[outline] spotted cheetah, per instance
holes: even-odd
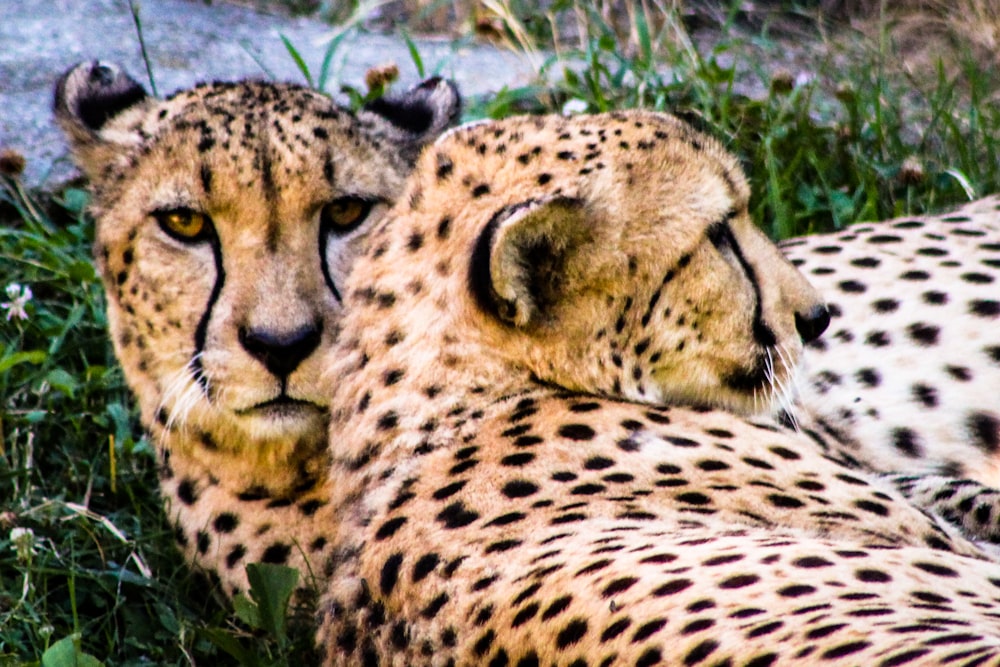
[[[854,225],[839,233],[792,240],[781,244],[783,250],[828,300],[832,321],[828,335],[807,344],[803,361],[808,374],[799,391],[801,408],[795,412],[803,426],[867,467],[882,471],[920,473],[973,478],[989,486],[1000,487],[1000,296],[1000,198],[990,197],[945,214]]]
[[[161,491],[178,540],[187,556],[204,570],[219,574],[226,594],[246,589],[245,564],[257,561],[287,564],[320,579],[332,549],[311,524],[327,502],[321,485],[327,468],[327,396],[319,391],[320,353],[333,343],[342,307],[342,279],[370,228],[396,199],[420,149],[458,118],[459,98],[451,83],[431,78],[399,98],[378,100],[356,115],[325,96],[299,86],[257,81],[201,84],[160,101],[112,63],[85,62],[70,69],[55,86],[55,114],[90,185],[97,227],[94,254],[106,292],[111,337],[129,384],[138,398],[142,420],[162,458]]]
[[[342,334],[325,356],[331,405],[330,539],[337,553],[320,613],[320,641],[330,665],[692,665],[853,664],[859,665],[1000,664],[1000,566],[949,527],[908,502],[891,484],[828,458],[809,436],[746,416],[779,402],[806,342],[817,339],[829,320],[821,298],[748,219],[748,186],[735,160],[715,141],[666,114],[637,111],[596,116],[519,118],[452,131],[425,151],[397,205],[375,228],[347,283]]]

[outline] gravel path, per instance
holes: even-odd
[[[122,64],[139,81],[147,80],[127,0],[0,0],[0,149],[15,149],[28,158],[25,180],[29,185],[56,184],[75,173],[66,158],[66,148],[51,116],[51,89],[59,74],[78,61],[96,58]],[[279,80],[304,81],[279,36],[284,34],[304,57],[311,70],[317,73],[332,29],[318,20],[268,15],[243,6],[200,0],[147,0],[140,5],[140,14],[158,91],[162,95],[204,80],[267,76],[257,59]],[[528,83],[533,70],[513,53],[485,46],[454,48],[449,41],[422,39],[416,43],[427,71],[454,78],[465,96],[479,94]],[[400,88],[419,79],[405,44],[398,37],[372,34],[350,36],[339,49],[334,79],[363,89],[364,71],[372,66],[394,61],[401,68]]]

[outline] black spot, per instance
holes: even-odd
[[[855,575],[860,581],[868,583],[887,583],[893,581],[890,575],[879,570],[871,569],[860,569],[855,572]]]
[[[239,518],[234,514],[229,512],[225,512],[216,517],[213,523],[213,526],[216,532],[223,533],[231,533],[239,524]]]
[[[602,470],[613,466],[616,463],[611,459],[601,456],[595,456],[586,460],[583,467],[587,470]]]
[[[432,496],[435,500],[441,500],[449,498],[459,491],[466,485],[467,481],[465,480],[460,480],[458,481],[435,490]]]
[[[891,340],[887,332],[883,331],[879,331],[875,330],[868,333],[865,339],[865,343],[874,347],[884,347],[890,345]]]
[[[908,457],[913,458],[918,458],[922,456],[923,451],[918,434],[912,429],[904,427],[897,427],[892,430],[891,435],[893,445],[901,452]]]
[[[942,577],[958,577],[959,573],[949,567],[933,563],[921,562],[916,562],[912,565],[919,569],[934,575]]]
[[[202,531],[198,531],[196,546],[199,553],[203,555],[207,552],[211,543],[211,539],[207,532]]]
[[[840,290],[846,293],[864,293],[867,289],[866,285],[854,280],[847,280],[839,283],[838,286]]]
[[[821,658],[829,660],[838,659],[865,649],[871,645],[868,641],[856,641],[837,646],[829,649],[822,653]]]
[[[596,435],[593,428],[584,424],[563,424],[558,430],[559,435],[568,439],[578,441],[587,441],[593,439]]]
[[[458,501],[449,505],[445,508],[437,515],[436,519],[449,529],[456,529],[468,525],[479,518],[479,515],[465,506],[463,502]]]
[[[961,274],[961,278],[965,281],[974,284],[991,284],[995,279],[991,276],[986,274],[975,272]]]
[[[881,383],[881,375],[876,369],[870,368],[862,368],[856,372],[855,377],[859,383],[869,387],[878,387]]]
[[[947,303],[949,299],[948,295],[946,293],[938,291],[927,291],[922,294],[923,301],[930,305],[942,305]]]
[[[711,498],[699,492],[688,492],[677,495],[676,499],[680,502],[698,506],[707,505],[711,503]]]
[[[923,347],[936,345],[939,341],[940,328],[934,325],[919,322],[910,325],[907,329],[908,334],[913,341]]]
[[[728,590],[741,588],[752,585],[758,582],[760,578],[759,576],[752,574],[738,574],[723,580],[719,584],[720,588]]]
[[[442,592],[429,602],[420,612],[423,617],[427,619],[431,619],[435,617],[442,607],[449,601],[450,597],[447,593]]]
[[[658,618],[650,621],[637,628],[631,639],[631,643],[638,643],[643,641],[657,632],[665,626],[668,620],[662,618]]]
[[[473,198],[477,198],[489,193],[490,189],[489,185],[485,184],[480,184],[473,188],[471,194]]]
[[[246,549],[241,543],[232,548],[225,558],[226,568],[231,569],[246,555]]]
[[[545,621],[552,619],[560,614],[568,608],[572,601],[572,595],[565,595],[556,599],[547,607],[542,616],[542,620]]]
[[[274,543],[265,550],[261,558],[261,562],[273,564],[285,564],[291,551],[291,546],[281,543]]]
[[[992,455],[1000,451],[1000,421],[995,414],[984,412],[973,412],[967,417],[966,426],[975,445],[985,452]]]
[[[531,619],[536,615],[540,608],[539,603],[533,601],[520,610],[511,621],[511,627],[514,628],[518,627]]]
[[[610,582],[604,589],[601,594],[603,598],[608,598],[623,592],[629,589],[638,581],[638,577],[621,577]]]
[[[925,271],[919,270],[909,270],[900,275],[900,279],[911,281],[925,281],[930,279],[930,274]]]
[[[850,264],[856,267],[863,268],[876,268],[881,264],[881,260],[874,257],[864,257],[851,260]]]
[[[771,494],[767,496],[767,500],[775,507],[793,509],[802,507],[806,504],[794,497],[782,494]]]
[[[515,467],[523,466],[529,464],[536,458],[534,453],[528,452],[521,452],[519,453],[510,455],[503,457],[500,461],[501,465]]]
[[[375,536],[375,540],[383,540],[395,534],[401,526],[407,522],[407,517],[403,516],[399,516],[388,520],[379,528]]]
[[[537,485],[530,481],[521,479],[507,482],[503,487],[501,491],[505,496],[512,499],[526,497],[535,494],[540,489]]]
[[[1000,315],[1000,302],[993,300],[974,300],[969,302],[969,311],[971,314],[986,318],[993,318]]]
[[[487,554],[494,553],[498,553],[511,550],[521,545],[523,543],[519,540],[510,539],[506,540],[501,540],[490,544],[486,547],[485,552]]]
[[[862,499],[855,500],[853,504],[860,509],[881,516],[889,516],[889,511],[888,507],[881,503]]]
[[[398,424],[399,418],[396,412],[390,410],[383,414],[379,419],[377,423],[377,428],[380,430],[389,430],[396,427]]]
[[[178,498],[186,505],[192,505],[197,501],[198,495],[195,485],[195,482],[189,478],[185,478],[178,484],[177,491]]]
[[[938,404],[938,398],[936,389],[925,384],[918,383],[911,386],[911,391],[915,399],[928,408],[935,408]]]
[[[798,597],[811,594],[816,591],[816,587],[806,584],[798,584],[794,585],[790,585],[777,590],[778,594],[784,597]]]
[[[438,554],[433,552],[422,555],[413,567],[412,578],[413,582],[419,582],[432,572],[440,562],[440,558]]]
[[[398,580],[399,572],[400,567],[403,561],[403,553],[397,552],[387,558],[381,571],[380,578],[380,589],[383,595],[390,595]]]
[[[899,307],[899,301],[895,299],[879,299],[872,303],[872,308],[879,313],[890,313],[896,311]]]
[[[712,654],[715,649],[719,648],[719,642],[714,639],[707,639],[689,651],[684,660],[684,665],[696,665]]]

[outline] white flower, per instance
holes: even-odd
[[[9,536],[11,543],[11,547],[17,554],[18,561],[25,563],[30,563],[35,552],[35,537],[32,529],[28,528],[16,527],[11,529]]]
[[[572,98],[565,102],[561,110],[562,114],[568,116],[583,113],[587,111],[588,107],[587,103],[583,100],[578,98]]]
[[[31,300],[33,295],[29,286],[22,286],[17,283],[12,283],[6,286],[5,292],[7,296],[12,301],[0,303],[0,308],[7,310],[6,320],[10,321],[12,317],[16,317],[22,320],[28,320],[28,314],[25,309],[26,304]]]

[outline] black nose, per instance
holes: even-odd
[[[829,325],[830,321],[830,314],[828,308],[824,305],[820,304],[815,306],[805,313],[795,313],[795,322],[796,328],[803,342],[807,343],[816,339],[824,332]]]
[[[284,378],[293,372],[317,347],[321,339],[322,327],[314,324],[289,332],[277,332],[269,330],[260,330],[241,327],[238,333],[239,341],[246,351],[265,365],[272,374]]]

